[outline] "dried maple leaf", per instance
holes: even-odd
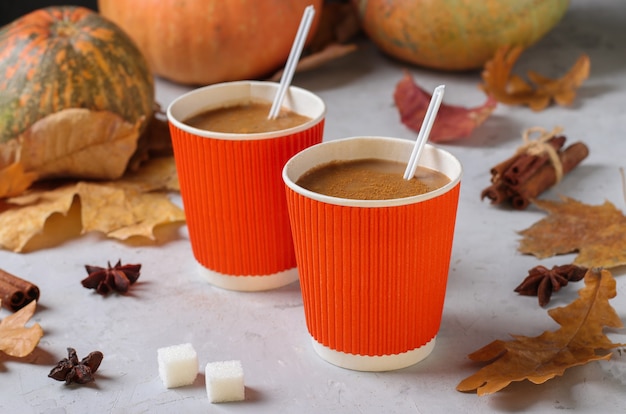
[[[484,362],[493,361],[471,376],[461,381],[457,387],[459,391],[476,391],[479,396],[496,392],[516,381],[528,380],[536,384],[541,384],[557,376],[562,375],[567,368],[582,365],[592,361],[609,359],[611,355],[608,350],[625,345],[613,343],[603,332],[604,327],[622,328],[623,324],[608,300],[616,296],[616,283],[609,270],[588,270],[584,280],[586,286],[579,290],[579,297],[567,306],[551,309],[548,313],[561,327],[555,331],[547,331],[536,337],[513,335],[514,340],[508,341],[497,340],[469,355],[470,360]]]
[[[491,114],[497,105],[497,101],[493,97],[488,97],[486,102],[482,106],[471,108],[441,104],[430,134],[428,139],[433,142],[441,142],[455,140],[461,138],[468,137],[476,127],[483,123]],[[401,122],[414,131],[419,132],[432,96],[417,85],[409,73],[405,72],[404,78],[398,82],[394,94],[394,100],[401,117]]]
[[[527,229],[520,232],[523,237],[518,248],[521,253],[532,254],[539,258],[544,258],[560,254],[579,252],[573,263],[582,266],[611,268],[626,264],[626,216],[607,200],[603,205],[595,206],[588,205],[567,197],[562,197],[562,202],[535,200],[534,204],[550,214]]]
[[[20,194],[32,185],[31,184],[37,179],[37,174],[32,172],[25,172],[23,166],[20,162],[16,162],[0,170],[0,198],[11,197]]]
[[[543,76],[533,71],[526,73],[531,83],[527,82],[519,76],[511,73],[516,62],[523,51],[522,47],[510,47],[506,46],[498,49],[492,59],[486,63],[482,75],[483,82],[480,86],[483,91],[494,98],[499,102],[511,105],[527,105],[535,111],[540,111],[546,108],[553,100],[558,104],[564,106],[572,104],[576,96],[576,91],[589,76],[590,68],[590,60],[588,56],[583,54],[565,75],[558,79],[551,79]]]
[[[129,159],[135,151],[143,119],[132,125],[120,116],[108,111],[93,111],[82,108],[69,108],[57,112],[40,119],[18,137],[19,147],[15,156],[22,164],[25,171],[38,173],[39,178],[56,177],[72,177],[106,179],[115,179],[121,177],[125,170]]]
[[[144,165],[147,173],[142,169],[120,180],[107,182],[80,182],[63,186],[50,190],[32,191],[22,196],[8,199],[13,207],[0,213],[0,246],[13,251],[20,252],[34,236],[42,232],[47,220],[55,213],[66,215],[77,197],[80,201],[80,217],[82,224],[82,233],[93,231],[101,232],[110,237],[123,240],[135,236],[154,239],[153,229],[159,224],[181,222],[185,219],[183,210],[171,202],[166,193],[157,191],[175,187],[173,172],[175,168],[172,156],[167,159],[154,159]]]
[[[74,193],[67,191],[67,187],[62,187],[60,190],[32,192],[25,196],[21,196],[17,198],[9,199],[11,207],[0,214],[0,244],[3,248],[17,252],[21,251],[31,238],[40,233],[49,217],[56,213],[66,214],[70,209],[74,200]]]
[[[159,157],[150,159],[149,162],[142,164],[141,168],[136,171],[127,174],[122,178],[115,181],[117,187],[130,187],[143,192],[163,190],[180,191],[176,168],[172,157]]]
[[[134,236],[139,236],[154,239],[153,231],[157,224],[184,221],[184,213],[178,206],[173,205],[165,193],[145,193],[126,188],[119,188],[115,186],[86,183],[77,183],[76,193],[81,199],[81,215],[83,226],[83,233],[94,231],[99,231],[110,237],[124,240]]]
[[[59,111],[41,119],[16,138],[0,143],[0,198],[16,196],[28,189],[35,180],[58,177],[81,179],[117,179],[126,171],[136,171],[147,159],[169,156],[173,154],[169,129],[166,116],[159,106],[155,104],[155,110],[145,128],[140,134],[143,118],[133,125],[115,114],[105,111],[92,111],[82,108],[70,108]]]
[[[169,125],[166,114],[159,104],[155,103],[154,111],[145,128],[139,137],[137,144],[137,149],[129,161],[127,168],[128,171],[136,171],[147,159],[155,158],[173,156],[173,150]]]
[[[33,301],[18,311],[0,321],[0,350],[9,355],[15,357],[23,357],[29,355],[35,348],[38,344],[40,339],[43,335],[43,331],[40,325],[36,323],[30,327],[25,327],[26,322],[33,316],[36,308],[36,301]]]

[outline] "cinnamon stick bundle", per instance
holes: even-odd
[[[3,306],[12,311],[16,311],[22,308],[34,300],[38,300],[40,293],[39,289],[37,286],[30,282],[13,275],[1,269],[0,270],[0,297]]]
[[[483,190],[481,194],[481,199],[488,198],[492,204],[500,204],[508,201],[513,208],[521,210],[526,208],[534,198],[557,183],[560,178],[557,173],[557,166],[547,153],[536,154],[522,151],[491,168],[491,185]],[[561,174],[564,175],[571,171],[590,154],[587,146],[581,142],[575,143],[563,150],[566,139],[564,136],[554,136],[544,142],[556,151]]]

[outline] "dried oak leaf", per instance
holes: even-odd
[[[15,357],[24,357],[30,354],[38,344],[43,335],[43,331],[40,325],[36,323],[30,327],[26,327],[25,325],[35,312],[36,306],[36,301],[32,301],[23,308],[0,321],[0,350],[9,355]]]
[[[583,54],[579,58],[566,74],[558,79],[551,79],[532,71],[528,71],[527,75],[530,83],[525,81],[522,77],[511,73],[516,62],[523,51],[522,47],[512,47],[506,46],[498,49],[492,59],[486,63],[482,75],[483,83],[479,86],[484,92],[493,97],[499,102],[510,105],[528,105],[533,111],[540,111],[544,109],[554,100],[558,105],[565,106],[572,104],[576,96],[576,91],[588,77],[590,72],[590,60],[588,56]]]
[[[471,108],[442,104],[441,105],[429,136],[430,142],[441,142],[454,140],[470,136],[473,130],[489,117],[497,105],[497,101],[492,97],[488,97],[486,102],[481,106]],[[400,115],[401,122],[414,131],[419,132],[432,96],[417,85],[409,73],[405,72],[404,77],[397,83],[394,95],[394,100]]]
[[[603,332],[604,327],[621,328],[623,324],[616,312],[609,303],[609,299],[616,297],[616,283],[609,270],[588,270],[584,278],[585,286],[579,290],[579,297],[567,306],[552,309],[547,312],[561,327],[555,331],[546,331],[536,337],[512,335],[514,339],[509,341],[496,340],[469,355],[470,359],[481,362],[492,362],[458,384],[457,391],[477,391],[478,396],[494,393],[508,386],[511,382],[528,380],[536,384],[541,384],[557,376],[562,375],[567,368],[581,365],[598,360],[608,360],[611,356],[609,350],[625,345],[613,343]]]
[[[518,248],[521,253],[531,254],[539,258],[544,258],[566,253],[579,252],[573,264],[589,267],[600,267],[611,268],[626,264],[626,216],[612,204],[606,200],[603,205],[594,206],[588,205],[567,197],[562,197],[560,202],[544,200],[533,200],[534,204],[543,210],[549,212],[548,216],[537,222],[527,229],[520,232],[523,237]]]
[[[20,252],[34,236],[42,232],[47,220],[55,213],[66,215],[77,197],[80,203],[80,217],[82,225],[82,233],[93,231],[101,232],[110,237],[122,240],[137,236],[154,239],[154,229],[157,225],[185,221],[184,213],[182,209],[171,202],[167,194],[161,190],[176,188],[175,179],[175,168],[172,156],[165,159],[154,159],[145,164],[138,172],[130,174],[119,180],[106,182],[80,182],[66,185],[50,190],[32,191],[22,196],[6,200],[14,207],[0,213],[0,246],[13,251]]]
[[[36,173],[30,172],[25,172],[23,166],[20,162],[16,162],[6,167],[0,169],[0,198],[10,197],[18,195],[22,193],[33,184],[38,177]]]

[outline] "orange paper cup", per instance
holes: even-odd
[[[174,100],[169,106],[167,112],[181,192],[192,250],[202,273],[211,284],[231,290],[252,291],[272,289],[288,284],[298,279],[298,275],[281,172],[286,161],[297,152],[322,141],[325,116],[325,103],[312,93],[297,87],[290,87],[283,102],[285,108],[309,117],[310,121],[293,128],[265,133],[244,134],[212,132],[191,127],[183,122],[188,118],[206,110],[252,101],[272,101],[278,88],[278,83],[254,81],[239,81],[211,85],[194,90]]]
[[[382,371],[402,368],[418,362],[431,353],[440,326],[452,247],[462,168],[458,160],[446,151],[427,145],[421,157],[420,165],[442,172],[452,180],[448,185],[426,194],[389,200],[354,200],[327,196],[312,192],[294,184],[302,175],[313,167],[333,161],[375,158],[407,163],[414,143],[408,140],[379,137],[359,137],[326,142],[304,150],[289,160],[283,171],[302,291],[307,328],[312,337],[315,351],[325,360],[341,367],[365,371]]]

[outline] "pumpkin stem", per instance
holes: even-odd
[[[77,30],[75,26],[71,22],[63,21],[59,21],[53,26],[54,31],[58,37],[65,37],[69,38],[75,36]]]

